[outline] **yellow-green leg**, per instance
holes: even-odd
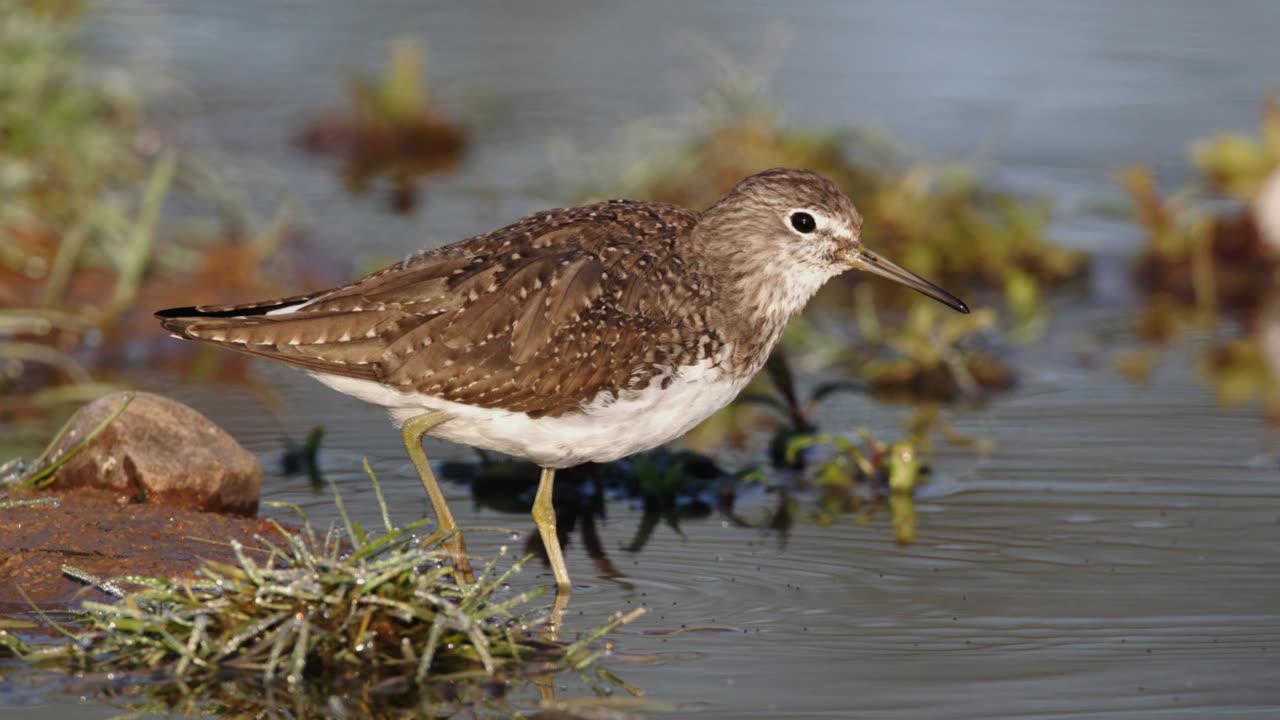
[[[462,580],[469,583],[474,580],[462,535],[456,524],[438,483],[431,469],[421,442],[425,434],[449,418],[443,411],[436,411],[410,418],[402,424],[402,436],[407,451],[419,474],[422,483],[428,495],[437,519],[437,532],[443,539],[442,544],[449,553]]]
[[[543,467],[539,487],[532,510],[533,518],[540,534],[556,581],[557,593],[567,595],[571,587],[556,529],[556,517],[552,501],[553,497],[554,469]]]

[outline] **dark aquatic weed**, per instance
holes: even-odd
[[[198,689],[232,682],[269,691],[274,689],[326,703],[345,688],[393,688],[399,692],[438,692],[447,685],[454,695],[480,691],[486,686],[537,671],[572,669],[583,671],[601,655],[596,640],[641,613],[623,614],[572,644],[551,639],[548,616],[529,604],[543,589],[514,594],[507,583],[524,561],[503,565],[501,554],[489,562],[472,584],[460,583],[438,538],[424,542],[418,534],[426,519],[398,528],[391,522],[375,479],[384,528],[372,534],[347,517],[338,498],[345,529],[319,532],[303,517],[302,527],[293,530],[273,522],[275,534],[257,536],[257,548],[232,541],[233,563],[207,562],[194,580],[132,577],[107,580],[67,567],[63,573],[118,598],[110,603],[86,601],[74,621],[54,626],[70,639],[59,646],[11,650],[42,667],[64,665],[85,673],[133,673],[140,682],[163,675],[167,684]]]
[[[733,478],[708,457],[688,450],[674,451],[661,448],[641,453],[619,463],[619,475],[628,494],[640,500],[642,515],[631,540],[622,547],[626,552],[641,552],[661,523],[683,536],[680,525],[682,518],[698,518],[710,515],[713,506],[706,500],[709,494],[723,492],[723,485],[732,484]]]
[[[818,426],[814,417],[816,408],[825,400],[837,394],[865,391],[866,387],[861,381],[835,380],[820,383],[813,387],[802,400],[798,382],[785,350],[780,347],[775,349],[766,362],[764,372],[774,392],[750,391],[740,396],[737,402],[747,405],[755,405],[772,410],[778,425],[772,436],[769,446],[770,463],[776,468],[801,469],[806,458],[804,453],[791,454],[787,451],[791,441],[796,436],[818,432]]]
[[[321,425],[316,425],[309,431],[304,441],[299,443],[291,438],[285,438],[285,448],[281,455],[279,466],[281,471],[286,475],[305,474],[314,486],[321,486],[323,482],[323,475],[320,467],[319,452],[325,433],[325,427]]]

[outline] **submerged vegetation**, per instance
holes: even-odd
[[[385,181],[389,186],[389,205],[396,212],[409,212],[418,205],[418,181],[427,175],[451,172],[458,168],[466,151],[466,137],[458,125],[444,117],[434,99],[427,79],[426,54],[420,42],[410,38],[400,38],[389,44],[387,66],[383,77],[376,79],[358,75],[349,82],[349,108],[343,112],[320,118],[308,125],[297,137],[298,144],[314,153],[338,155],[343,160],[342,174],[352,192],[364,192],[376,181]]]

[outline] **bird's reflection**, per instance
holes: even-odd
[[[607,520],[607,499],[624,499],[641,503],[641,517],[629,542],[620,546],[624,552],[640,553],[663,524],[682,536],[681,521],[708,517],[719,508],[732,520],[732,502],[738,477],[723,470],[711,459],[693,452],[660,449],[608,464],[586,464],[558,472],[554,500],[557,518],[557,533],[563,547],[571,548],[575,532],[599,579],[630,589],[634,588],[610,557],[608,549],[600,534],[599,524]],[[537,473],[532,464],[481,454],[481,463],[446,463],[442,469],[445,477],[470,484],[475,506],[527,518],[537,490]],[[525,553],[546,559],[546,552],[538,532],[532,530],[524,535]]]

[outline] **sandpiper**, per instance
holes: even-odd
[[[830,181],[808,170],[772,169],[748,177],[701,213],[675,205],[621,200],[535,213],[501,229],[419,254],[345,286],[304,295],[247,304],[177,308],[157,312],[163,326],[177,337],[208,342],[296,366],[333,389],[388,408],[424,485],[455,562],[466,574],[465,547],[421,446],[424,435],[529,459],[544,468],[532,511],[560,592],[569,590],[569,578],[556,533],[552,494],[554,470],[592,461],[605,463],[676,439],[732,400],[764,363],[788,322],[827,280],[851,268],[868,271],[911,287],[963,313],[969,308],[958,298],[866,249],[861,242],[862,219],[851,201]]]

